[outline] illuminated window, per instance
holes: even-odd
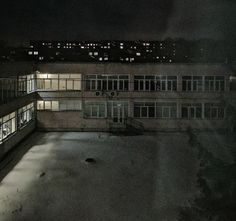
[[[82,104],[81,100],[61,100],[57,101],[37,101],[37,109],[41,111],[45,110],[48,111],[77,111],[82,110]]]
[[[18,110],[18,117],[17,121],[18,123],[18,127],[21,128],[28,124],[30,121],[34,119],[34,111],[35,113],[34,107],[34,103],[30,103],[30,104],[23,107]]]
[[[51,101],[45,101],[44,104],[44,109],[47,110],[51,110],[52,108]]]
[[[44,101],[37,101],[37,110],[44,110]]]
[[[13,113],[6,115],[1,118],[0,119],[0,143],[10,135],[14,133],[16,130],[16,116],[15,112],[11,112]]]
[[[59,109],[59,102],[57,101],[52,101],[52,106],[51,104],[52,110],[53,111],[58,111]]]
[[[37,74],[37,89],[40,90],[81,90],[81,74]]]

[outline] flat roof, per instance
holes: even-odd
[[[30,74],[36,71],[42,72],[59,73],[72,73],[93,74],[100,73],[107,74],[105,73],[113,74],[152,74],[161,73],[166,74],[189,75],[202,75],[206,74],[223,75],[233,75],[233,71],[230,65],[222,64],[212,64],[180,63],[164,64],[166,63],[116,63],[109,63],[105,62],[101,63],[99,62],[95,63],[85,62],[58,62],[44,63],[22,62],[8,62],[4,63],[0,63],[0,77],[6,77],[20,75]]]

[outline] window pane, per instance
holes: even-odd
[[[139,119],[140,115],[140,107],[134,106],[134,117],[138,117]]]
[[[59,102],[57,101],[52,101],[52,110],[54,111],[58,111],[59,109]]]
[[[71,80],[67,80],[67,90],[73,90],[73,81]]]
[[[59,89],[62,90],[66,90],[66,80],[60,79],[59,82]]]
[[[51,101],[46,101],[44,102],[45,104],[45,110],[51,110]]]
[[[149,107],[149,116],[150,118],[155,117],[155,110],[154,105],[153,107]]]
[[[56,79],[52,79],[51,83],[52,81],[52,89],[54,90],[58,90],[58,80]]]
[[[196,110],[196,118],[201,118],[202,116],[202,108],[201,107],[197,107]]]
[[[51,89],[51,80],[46,79],[44,80],[45,82],[45,88],[43,89]]]
[[[74,90],[81,90],[81,81],[79,80],[74,80]]]
[[[142,107],[141,110],[141,116],[143,117],[147,117],[147,107]]]
[[[39,110],[43,110],[44,108],[44,101],[37,101],[37,109]]]
[[[186,107],[182,107],[182,118],[188,118],[188,108]]]
[[[163,118],[169,118],[169,108],[167,107],[163,107]]]

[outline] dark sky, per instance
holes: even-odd
[[[180,37],[190,39],[207,38],[222,39],[236,39],[236,0],[1,0],[0,17],[0,39],[7,40],[10,44],[17,43],[26,42],[31,39],[48,40],[46,39],[65,40],[85,40],[118,39],[131,40],[143,39],[156,40],[168,37],[176,38]]]

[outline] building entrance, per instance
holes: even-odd
[[[124,105],[120,104],[122,103],[118,103],[115,105],[113,105],[112,112],[113,118],[113,122],[116,123],[124,123],[125,118],[125,114]]]

